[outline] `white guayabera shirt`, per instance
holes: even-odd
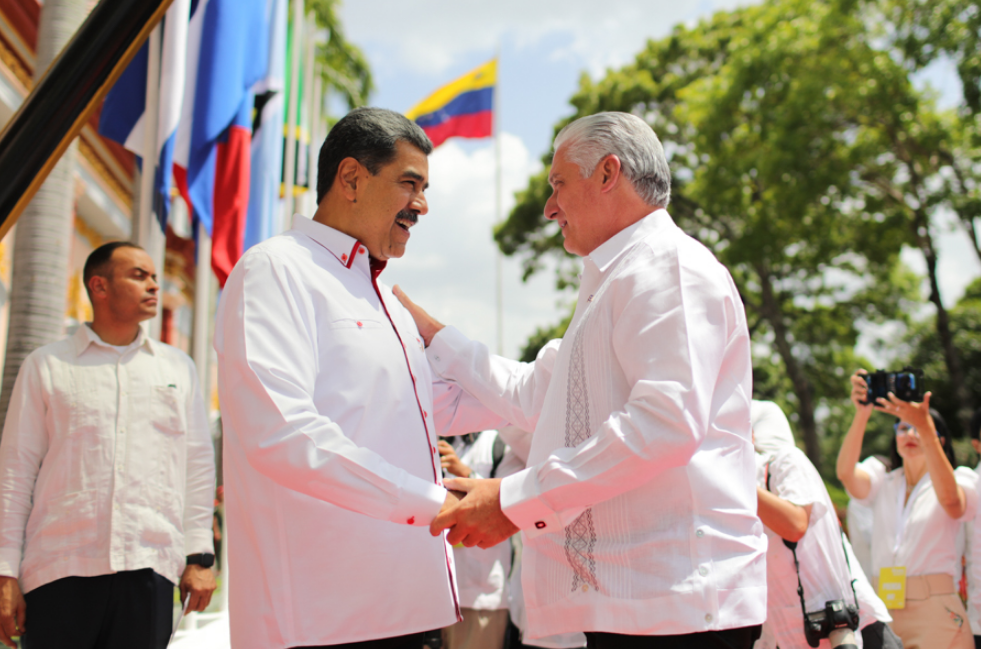
[[[180,350],[148,338],[141,329],[136,342],[124,348],[109,346],[83,323],[72,336],[37,349],[24,361],[15,383],[0,445],[0,576],[19,576],[24,592],[68,576],[93,576],[149,568],[177,584],[188,554],[213,553],[212,523],[215,482],[214,452],[194,362]]]
[[[528,610],[527,638],[574,631],[601,631],[641,635],[681,634],[762,624],[766,614],[765,536],[756,512],[755,463],[750,430],[751,369],[750,342],[741,300],[729,274],[707,249],[683,233],[665,210],[658,210],[608,240],[586,257],[576,312],[564,339],[546,345],[535,363],[523,364],[496,357],[449,326],[440,332],[426,351],[437,374],[460,385],[517,427],[533,431],[527,469],[503,480],[500,499],[506,515],[525,533],[523,584]]]
[[[365,247],[349,235],[301,216],[294,217],[293,229],[251,248],[237,264],[224,289],[216,324],[220,398],[224,422],[226,506],[230,565],[234,564],[229,603],[232,645],[238,649],[342,644],[391,637],[447,626],[457,621],[459,603],[454,580],[451,548],[427,529],[447,497],[440,475],[437,437],[497,427],[503,422],[457,388],[433,379],[415,323],[387,286],[377,281],[381,266],[371,263]]]

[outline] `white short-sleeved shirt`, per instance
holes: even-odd
[[[883,567],[904,566],[909,577],[933,574],[949,574],[956,583],[960,575],[960,557],[956,550],[956,538],[962,522],[973,520],[978,504],[977,484],[978,476],[968,467],[955,468],[955,480],[964,492],[967,503],[964,515],[957,519],[949,517],[939,503],[929,473],[925,473],[904,505],[906,479],[902,467],[888,472],[880,461],[867,459],[859,465],[868,473],[872,486],[867,497],[859,501],[872,507],[874,519],[871,555],[873,574],[877,576]]]
[[[811,506],[807,531],[797,545],[796,552],[800,567],[800,577],[808,613],[824,609],[826,602],[839,599],[852,606],[858,600],[861,629],[877,620],[876,607],[883,608],[858,565],[850,566],[846,560],[842,533],[833,505],[821,477],[802,451],[795,447],[783,447],[774,454],[757,455],[759,487],[767,488],[767,473],[769,477],[769,492],[800,507]],[[768,542],[767,565],[768,613],[765,625],[770,632],[765,636],[772,638],[781,649],[803,649],[808,646],[802,629],[803,621],[797,589],[798,583],[793,554],[778,535],[767,527]],[[819,646],[831,647],[826,638]],[[853,594],[851,580],[856,579],[856,588]],[[861,639],[857,634],[858,647],[862,646]]]

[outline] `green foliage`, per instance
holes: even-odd
[[[372,76],[369,65],[361,49],[346,39],[338,13],[341,0],[305,0],[306,11],[312,13],[319,28],[327,30],[328,38],[326,42],[319,45],[316,54],[326,87],[341,93],[350,109],[365,105],[373,88]]]
[[[883,24],[892,27],[890,36],[909,64],[915,69],[922,69],[943,55],[955,60],[962,84],[966,107],[973,113],[981,112],[981,13],[976,0],[892,0],[882,3]]]
[[[929,322],[919,322],[912,327],[906,341],[911,351],[908,362],[911,366],[924,369],[924,388],[932,392],[931,405],[941,413],[955,439],[968,436],[957,416],[958,406],[951,379],[944,362],[942,350]],[[981,279],[974,281],[967,289],[960,301],[950,310],[950,314],[955,344],[960,353],[964,366],[966,384],[972,403],[981,404]]]

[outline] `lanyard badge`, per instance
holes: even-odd
[[[879,579],[878,590],[878,594],[880,598],[885,604],[888,609],[901,609],[905,608],[906,591],[906,568],[902,566],[886,567],[881,569]]]

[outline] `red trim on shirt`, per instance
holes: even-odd
[[[351,268],[354,262],[356,254],[358,253],[359,248],[361,248],[361,243],[356,240],[352,248],[350,253],[347,255],[346,266],[349,270]]]
[[[377,283],[377,278],[387,265],[387,261],[383,261],[370,257],[371,281],[384,311],[389,320],[402,348],[419,410],[427,436],[426,444],[430,447],[428,425],[426,419],[427,414],[423,409],[418,393],[415,376],[411,369],[407,353],[407,349],[387,308]],[[452,579],[450,579],[450,585],[458,621],[462,619],[457,592]],[[448,578],[451,574],[451,560],[446,547],[447,543],[444,538],[444,553],[446,560]],[[438,486],[439,480],[435,462],[433,468],[434,481]]]

